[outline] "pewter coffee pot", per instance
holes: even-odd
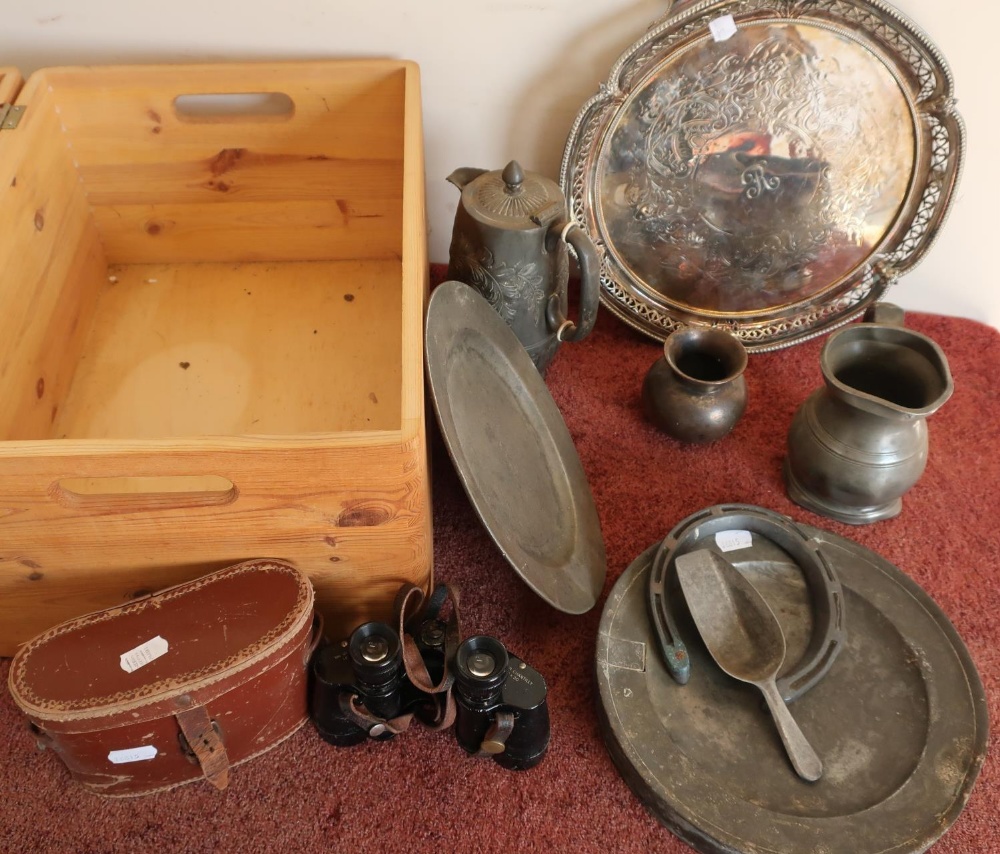
[[[599,261],[594,243],[568,216],[566,199],[556,182],[525,170],[513,160],[501,172],[464,167],[455,171],[447,179],[462,191],[453,229],[448,277],[476,288],[505,320],[526,349],[542,375],[562,341],[580,341],[592,330],[599,303]],[[568,255],[566,245],[573,246],[581,270],[580,321],[574,324],[567,316]]]

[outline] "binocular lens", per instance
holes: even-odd
[[[360,647],[360,654],[366,662],[377,663],[383,661],[388,655],[389,649],[389,645],[385,638],[379,637],[371,637],[364,640]]]
[[[469,657],[468,664],[469,671],[474,676],[482,678],[490,676],[494,671],[496,667],[496,662],[492,655],[486,652],[477,652]]]
[[[395,679],[401,664],[401,649],[398,636],[394,630],[386,624],[378,622],[368,622],[356,628],[349,641],[348,652],[352,668],[359,682],[372,686],[380,686],[390,683]]]
[[[445,625],[439,621],[435,620],[429,620],[421,627],[420,637],[422,642],[429,647],[442,647],[445,641]]]
[[[474,702],[482,702],[494,697],[500,692],[506,680],[509,659],[505,647],[497,639],[487,636],[475,636],[467,639],[459,646],[455,657],[456,685],[461,695]]]

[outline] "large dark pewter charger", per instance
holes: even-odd
[[[599,628],[596,653],[599,723],[613,761],[629,786],[660,821],[696,849],[714,854],[804,854],[913,854],[926,850],[952,825],[965,805],[987,754],[988,718],[985,691],[967,649],[946,616],[918,585],[888,561],[844,537],[799,524],[801,535],[816,546],[841,582],[849,622],[843,649],[828,672],[792,705],[795,718],[823,761],[823,778],[810,783],[791,773],[773,725],[762,712],[759,692],[726,676],[712,661],[678,595],[669,600],[692,661],[688,684],[679,685],[658,652],[659,639],[648,615],[649,579],[660,544],[650,547],[625,570],[607,598]],[[748,576],[778,616],[791,653],[785,667],[793,669],[811,622],[807,598],[794,609],[787,581],[802,580],[791,559],[754,531],[750,560],[741,560],[741,550],[727,552],[727,559]],[[711,548],[720,530],[702,522],[693,533],[692,548]],[[722,521],[732,513],[738,526],[750,508],[722,506],[702,515]]]
[[[429,301],[426,328],[426,359],[431,396],[444,440],[461,481],[480,520],[516,572],[542,598],[560,611],[579,615],[594,607],[606,577],[605,547],[596,508],[574,444],[559,411],[538,371],[513,332],[480,294],[461,282],[449,281],[436,288]]]

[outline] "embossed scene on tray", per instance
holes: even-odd
[[[895,225],[913,177],[916,132],[909,100],[878,55],[852,38],[812,24],[761,23],[743,27],[728,41],[700,40],[638,85],[606,135],[595,190],[608,250],[632,277],[676,305],[698,311],[736,313],[785,306],[811,298],[844,279],[868,259]]]

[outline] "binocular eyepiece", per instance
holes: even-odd
[[[516,656],[510,655],[498,639],[482,635],[469,638],[458,646],[451,661],[446,661],[444,624],[434,618],[423,623],[413,635],[427,671],[436,682],[447,667],[454,672],[455,738],[469,755],[490,755],[503,767],[520,770],[532,767],[543,759],[550,737],[545,683],[540,674]],[[326,741],[339,746],[356,745],[370,738],[384,740],[394,736],[393,721],[411,713],[428,725],[440,709],[438,696],[426,693],[411,682],[403,664],[402,645],[396,630],[384,623],[370,622],[357,627],[348,640],[321,649],[314,658],[312,668],[311,715],[320,734]]]
[[[490,636],[475,636],[462,643],[457,650],[455,658],[455,673],[457,690],[470,705],[479,703],[487,704],[498,698],[506,681],[509,658],[507,651],[500,641]]]
[[[312,666],[311,715],[320,734],[326,741],[339,746],[348,746],[361,743],[369,738],[388,739],[394,735],[386,723],[400,715],[404,702],[401,645],[397,633],[385,623],[370,622],[357,627],[348,640],[321,648],[314,657]]]
[[[358,627],[351,635],[348,645],[348,656],[351,668],[359,687],[366,693],[380,693],[397,680],[402,663],[401,646],[397,633],[388,625],[378,622],[368,622]]]

